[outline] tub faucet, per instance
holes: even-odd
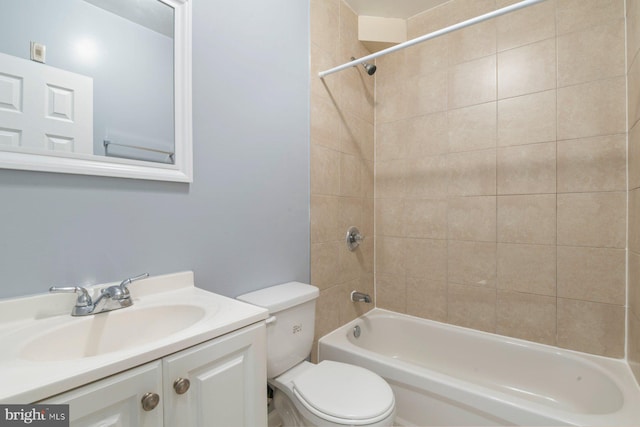
[[[358,302],[371,303],[372,301],[370,295],[356,291],[355,290],[351,292],[351,301],[354,302]]]
[[[72,316],[83,316],[101,313],[131,306],[133,304],[127,287],[131,282],[148,277],[149,273],[145,273],[138,276],[126,279],[118,285],[113,285],[102,289],[99,296],[94,303],[86,288],[82,287],[52,287],[48,290],[53,293],[66,292],[73,292],[78,293],[76,303],[72,311]]]

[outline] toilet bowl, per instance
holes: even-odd
[[[395,399],[392,389],[381,377],[369,370],[353,365],[326,360],[314,365],[306,360],[310,354],[313,342],[315,321],[315,301],[320,293],[316,287],[296,282],[291,282],[242,295],[237,299],[269,309],[270,316],[267,320],[267,371],[268,383],[274,390],[274,406],[285,426],[363,426],[380,427],[393,425],[395,413]]]

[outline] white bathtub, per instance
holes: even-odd
[[[410,426],[515,425],[640,426],[640,390],[627,364],[623,361],[590,355],[440,323],[378,309],[374,310],[320,339],[318,348],[319,358],[346,362],[365,367],[379,374],[389,382],[396,395],[398,424]],[[357,325],[361,330],[360,338],[355,338],[353,331]]]

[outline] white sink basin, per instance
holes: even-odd
[[[223,335],[267,318],[267,310],[195,287],[193,272],[182,272],[159,276],[153,276],[130,285],[133,306],[94,315],[72,317],[71,312],[76,300],[76,295],[47,293],[19,298],[0,300],[0,348],[0,403],[35,402],[60,393],[163,357]],[[97,285],[88,289],[94,298],[102,288],[118,282]]]
[[[188,328],[202,319],[206,313],[203,308],[191,305],[168,305],[154,307],[138,308],[134,306],[99,314],[72,318],[69,323],[43,331],[25,344],[20,353],[20,357],[33,361],[52,361],[71,360],[102,355],[159,340]]]

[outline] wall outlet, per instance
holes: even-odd
[[[40,43],[35,42],[31,42],[31,48],[30,52],[31,52],[30,56],[31,60],[36,61],[41,63],[45,63],[46,59],[46,46]]]

